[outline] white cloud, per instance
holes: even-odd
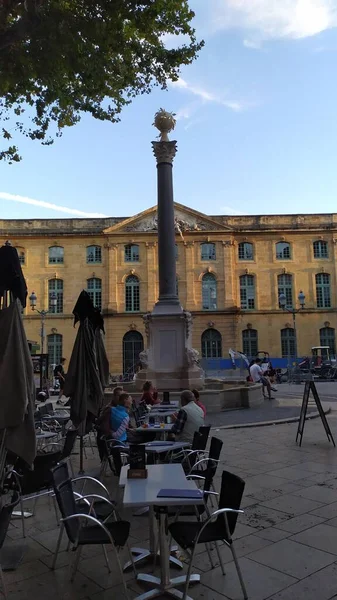
[[[245,39],[243,41],[243,45],[248,48],[251,49],[255,49],[257,50],[261,48],[261,40]]]
[[[221,208],[220,206],[221,214],[226,215],[234,216],[238,216],[247,214],[246,212],[240,211],[229,206],[222,206]]]
[[[55,204],[18,195],[16,195],[4,192],[0,192],[0,199],[31,205],[46,209],[64,213],[72,215],[78,217],[84,217],[93,218],[106,217],[106,215],[98,213],[93,213],[82,211],[75,209],[67,207],[60,206]]]
[[[172,82],[173,88],[179,89],[187,92],[197,97],[204,103],[214,103],[219,104],[227,108],[236,112],[244,110],[248,105],[240,101],[236,101],[222,97],[209,91],[202,87],[193,85],[188,83],[183,79],[179,78],[176,82]],[[191,110],[191,105],[187,107],[178,112],[178,118],[183,118],[181,117],[189,118],[192,108]],[[183,111],[180,116],[179,114],[180,112],[185,110],[185,115]],[[184,116],[188,113],[188,116]]]
[[[245,39],[245,45],[252,47],[257,43],[255,37],[262,40],[287,38],[294,39],[299,39],[314,36],[326,30],[337,26],[337,0],[208,0],[209,16],[209,29],[213,32],[226,29],[244,29],[253,33],[252,39]]]

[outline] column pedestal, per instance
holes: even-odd
[[[144,316],[148,345],[148,349],[139,354],[143,369],[136,376],[136,387],[140,390],[146,380],[151,380],[154,386],[159,390],[178,390],[195,388],[200,389],[204,384],[204,371],[198,366],[199,356],[198,352],[191,347],[191,314],[181,309],[180,315],[176,313],[166,314],[157,314],[155,310]]]

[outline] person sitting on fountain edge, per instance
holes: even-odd
[[[158,397],[158,393],[156,389],[153,385],[151,381],[146,381],[143,386],[143,392],[142,396],[140,400],[140,404],[144,404],[152,406],[156,404],[160,403],[160,399]]]
[[[176,416],[173,416],[175,421],[171,429],[171,434],[174,434],[176,441],[190,442],[192,445],[194,434],[200,427],[204,425],[204,416],[203,411],[196,403],[194,394],[189,390],[184,390],[181,394],[181,408]]]
[[[277,392],[276,388],[272,387],[269,378],[265,376],[261,367],[261,358],[256,358],[254,362],[250,368],[250,374],[252,379],[254,383],[262,383],[263,389],[263,396],[264,394],[264,388],[266,387],[268,392],[269,400],[275,399],[271,395],[271,391]]]

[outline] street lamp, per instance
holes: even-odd
[[[279,296],[279,305],[282,310],[286,311],[292,314],[293,318],[294,340],[295,363],[297,360],[297,342],[296,319],[296,314],[305,308],[305,295],[301,289],[298,296],[298,301],[300,305],[300,308],[291,308],[287,307],[287,299],[285,294],[281,293]]]
[[[38,310],[36,307],[37,301],[37,297],[34,290],[29,297],[30,305],[32,311],[36,312],[40,315],[41,319],[41,327],[40,331],[41,343],[41,355],[44,354],[44,349],[45,327],[45,318],[47,314],[55,312],[55,308],[57,304],[57,296],[54,291],[50,294],[49,298],[49,302],[50,310]],[[42,364],[43,358],[41,356],[40,369],[40,388],[42,391],[42,379],[43,381]]]

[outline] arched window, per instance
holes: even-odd
[[[210,273],[206,273],[202,279],[202,306],[203,310],[217,310],[217,283],[216,279],[214,275]]]
[[[53,279],[48,281],[48,286],[49,308],[49,312],[58,313],[63,313],[63,279]],[[57,302],[54,308],[51,301],[51,293],[56,292]]]
[[[320,345],[323,346],[329,346],[331,355],[335,356],[336,352],[335,337],[335,329],[331,327],[325,327],[320,329]]]
[[[320,258],[327,259],[328,257],[328,243],[325,241],[319,240],[314,242],[313,243],[313,248],[314,258],[315,258],[322,259]]]
[[[125,312],[136,312],[140,311],[140,290],[139,281],[137,277],[133,275],[126,277],[125,286]]]
[[[242,310],[251,310],[255,309],[255,279],[253,275],[244,275],[240,277],[240,304]]]
[[[320,273],[316,275],[316,296],[317,308],[331,308],[331,292],[330,279],[330,275],[326,273]]]
[[[16,248],[18,254],[20,266],[25,265],[25,250],[21,248],[17,247],[19,248]]]
[[[256,356],[258,352],[258,333],[256,329],[247,329],[242,331],[242,340],[243,352],[247,357],[252,358]]]
[[[222,338],[220,332],[214,329],[208,329],[203,332],[201,339],[202,353],[202,358],[222,358]]]
[[[124,250],[125,250],[124,258],[125,262],[138,262],[139,260],[139,246],[136,244],[128,244],[130,245],[126,245]]]
[[[139,360],[139,354],[143,351],[144,347],[143,337],[142,334],[136,331],[129,331],[124,335],[123,340],[123,373],[131,376],[135,373],[140,361]]]
[[[59,246],[51,246],[53,247],[49,247],[49,264],[63,264],[64,262],[64,248]]]
[[[56,365],[60,364],[62,356],[62,347],[63,339],[61,334],[51,334],[47,336],[47,340],[48,358],[49,366]]]
[[[293,308],[293,296],[292,279],[292,275],[288,274],[282,274],[278,276],[278,298],[282,294],[284,294],[286,298],[286,308]],[[278,308],[283,308],[280,304]]]
[[[279,242],[277,243],[276,244],[276,259],[281,260],[287,260],[291,259],[291,247],[289,243],[287,242]]]
[[[86,252],[86,262],[89,264],[97,264],[102,263],[102,250],[101,246],[95,245],[87,247]]]
[[[216,260],[216,247],[215,243],[203,243],[200,245],[201,251],[201,260],[205,260],[207,261],[212,260]]]
[[[295,332],[293,328],[285,328],[281,330],[281,344],[282,358],[291,358],[295,357]]]
[[[246,242],[240,242],[238,246],[238,259],[241,260],[253,260],[254,256],[254,248],[252,243]]]
[[[95,307],[99,309],[100,311],[102,308],[102,280],[99,278],[91,278],[87,280],[87,291]]]

